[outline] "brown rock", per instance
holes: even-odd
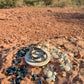
[[[7,20],[7,18],[5,14],[0,14],[0,20]]]
[[[81,76],[84,78],[84,68],[81,68],[80,71]]]
[[[80,54],[83,58],[84,54],[84,50],[81,50],[80,53]]]
[[[84,41],[78,41],[77,44],[79,46],[82,48],[84,48]]]
[[[64,46],[66,49],[67,50],[73,52],[78,52],[78,51],[77,47],[73,45],[74,44],[67,42],[69,43],[64,44]]]
[[[56,41],[57,44],[62,45],[64,45],[62,44],[69,42],[64,38],[58,38]]]

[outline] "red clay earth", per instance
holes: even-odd
[[[70,9],[58,8],[42,8],[26,7],[21,7],[23,8],[4,9],[0,9],[0,83],[3,84],[9,84],[11,83],[7,80],[11,77],[6,77],[2,72],[4,68],[7,68],[12,65],[12,60],[14,59],[14,55],[20,47],[23,47],[28,45],[32,43],[36,43],[42,40],[43,41],[49,42],[57,46],[59,46],[63,47],[65,52],[68,52],[76,54],[79,50],[81,56],[79,58],[81,59],[77,59],[76,57],[77,63],[77,67],[75,64],[75,70],[73,70],[72,74],[69,74],[69,76],[64,78],[58,77],[55,83],[49,83],[52,84],[84,84],[84,72],[83,74],[84,68],[84,30],[84,9],[74,9],[68,8]],[[32,82],[31,77],[29,77],[27,76],[22,82],[21,80],[21,84],[37,84],[37,82]],[[40,73],[41,69],[36,68],[32,68],[35,73]]]

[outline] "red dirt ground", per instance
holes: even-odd
[[[21,7],[23,8],[4,9],[0,9],[0,63],[0,78],[1,84],[11,84],[6,80],[10,77],[5,78],[7,77],[3,74],[2,73],[3,69],[8,67],[11,66],[12,59],[13,55],[19,48],[27,45],[31,43],[35,43],[42,40],[49,40],[54,39],[54,40],[59,37],[63,37],[62,36],[66,38],[71,37],[76,37],[82,39],[83,42],[81,43],[84,43],[84,13],[84,9],[72,9],[52,8],[42,8],[26,7]],[[24,79],[27,81],[22,81],[24,82],[20,84],[32,84],[31,80],[30,80],[26,78]],[[69,84],[67,83],[54,83],[57,84]],[[75,83],[78,84],[83,84],[84,82],[82,83]],[[84,50],[84,45],[82,45],[82,46]],[[4,60],[2,59],[5,58]],[[75,84],[74,82],[73,84]]]

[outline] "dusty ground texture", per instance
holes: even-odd
[[[68,76],[63,78],[58,76],[56,82],[51,84],[84,84],[84,9],[70,9],[52,8],[41,8],[25,7],[21,7],[23,8],[5,9],[0,9],[0,83],[3,84],[9,84],[11,83],[7,80],[11,77],[6,77],[2,72],[4,68],[7,68],[12,65],[12,61],[15,53],[22,47],[26,46],[32,43],[36,43],[42,40],[44,43],[44,41],[52,44],[56,46],[61,46],[64,52],[69,53],[73,53],[76,55],[74,56],[78,56],[78,50],[81,56],[77,57],[75,57],[75,60],[73,60],[74,67],[73,71],[68,73]],[[20,83],[23,84],[38,84],[34,82],[32,82],[31,78],[27,77],[25,77],[25,79]],[[40,73],[41,69],[39,68],[33,68],[34,72],[37,73],[37,72]],[[55,60],[53,64],[57,63],[55,62]]]

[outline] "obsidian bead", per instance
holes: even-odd
[[[14,62],[13,63],[17,64],[21,62],[21,60],[20,59],[16,59],[12,61]]]
[[[27,75],[24,73],[23,76],[24,77]]]
[[[9,74],[12,70],[11,69],[7,69],[7,71]]]
[[[37,79],[37,77],[33,77],[33,81],[36,81]]]
[[[12,83],[10,84],[16,84],[16,83],[15,79],[11,78],[8,80]]]
[[[42,81],[39,81],[38,84],[42,84]]]
[[[16,79],[16,84],[20,84],[21,79],[20,81],[20,79]]]
[[[47,77],[44,77],[45,81]]]
[[[22,80],[23,78],[24,77],[20,75],[16,77],[18,78],[16,79]]]

